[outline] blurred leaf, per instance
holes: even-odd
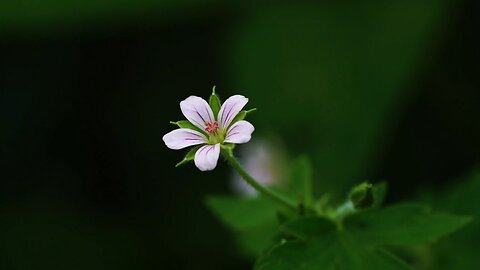
[[[293,240],[285,240],[271,249],[256,262],[255,269],[260,270],[294,270],[355,269],[383,270],[394,269],[412,269],[403,262],[393,255],[379,248],[368,247],[348,234],[337,231],[335,225],[328,220],[320,218],[307,218],[297,220],[284,227],[286,234],[295,237],[301,235],[303,239]]]
[[[301,240],[306,241],[312,238],[316,238],[320,237],[325,234],[336,230],[336,225],[330,220],[325,218],[317,217],[305,217],[292,222],[287,223],[282,226],[282,230],[288,235],[292,235]]]
[[[207,205],[214,214],[225,224],[235,230],[245,230],[267,222],[273,221],[277,220],[275,215],[277,207],[275,203],[268,199],[261,197],[256,197],[252,198],[246,197],[211,196],[207,198]]]
[[[410,204],[401,204],[376,210],[362,212],[351,217],[347,217],[345,221],[347,225],[360,241],[376,244],[403,245],[413,245],[431,243],[452,232],[457,230],[471,221],[471,217],[432,212],[428,207]]]
[[[212,196],[207,198],[207,205],[214,214],[226,225],[234,232],[238,244],[244,255],[254,258],[260,254],[260,252],[264,250],[271,245],[272,240],[278,228],[278,224],[276,215],[277,205],[270,200],[262,197],[247,198],[220,196]]]
[[[307,157],[303,156],[293,161],[291,167],[291,174],[289,183],[290,191],[293,192],[297,199],[303,204],[308,206],[312,206],[313,202],[312,172],[311,164]]]
[[[237,245],[238,245],[242,254],[247,257],[252,259],[256,259],[260,254],[272,244],[275,235],[278,230],[278,226],[277,222],[272,221],[270,222],[266,222],[257,226],[249,228],[248,230],[243,231],[239,231],[235,233]]]
[[[384,249],[380,245],[386,244],[395,245],[413,245],[432,241],[457,229],[468,222],[468,218],[444,214],[432,213],[424,207],[408,205],[399,205],[379,210],[372,210],[360,212],[355,216],[348,218],[342,226],[335,224],[330,220],[319,217],[300,218],[282,226],[282,230],[286,238],[269,250],[257,261],[255,269],[268,270],[289,270],[306,269],[310,270],[333,269],[367,269],[371,270],[398,269],[411,269],[406,263]]]
[[[438,207],[444,210],[474,216],[473,221],[464,229],[456,233],[451,237],[447,237],[436,250],[436,254],[440,261],[436,268],[444,270],[469,269],[474,269],[478,268],[478,255],[480,252],[480,247],[478,244],[480,241],[480,185],[480,170],[476,169],[463,179],[459,179],[455,182],[458,182],[457,186],[447,190],[437,198]]]

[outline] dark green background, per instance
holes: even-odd
[[[257,127],[254,136],[273,134],[282,140],[291,156],[304,153],[313,159],[317,192],[333,191],[338,199],[351,184],[366,180],[387,180],[390,185],[389,202],[428,196],[453,184],[475,166],[480,157],[480,60],[479,49],[480,6],[477,1],[383,1],[379,0],[359,1],[160,1],[108,1],[9,0],[0,2],[0,139],[1,145],[0,196],[0,269],[250,269],[251,261],[242,257],[234,245],[233,238],[203,205],[205,195],[228,193],[229,170],[223,162],[212,172],[201,172],[191,165],[178,169],[173,168],[184,152],[168,150],[160,138],[173,127],[167,121],[182,119],[178,103],[189,95],[208,96],[214,84],[222,98],[241,93],[250,98],[249,106],[259,109],[249,120]]]

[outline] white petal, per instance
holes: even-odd
[[[234,118],[243,108],[247,103],[249,99],[241,95],[235,95],[230,97],[223,103],[219,112],[218,119],[218,123],[220,128],[224,129],[228,128],[229,125]]]
[[[230,143],[234,143],[239,144],[248,142],[251,138],[251,134],[252,134],[254,130],[254,126],[250,123],[244,120],[240,120],[242,121],[235,122],[229,129],[227,133],[227,135],[225,139],[225,142]]]
[[[198,169],[202,171],[207,171],[212,170],[216,167],[219,156],[220,150],[220,144],[216,144],[214,145],[205,145],[198,149],[195,155],[194,162]]]
[[[206,122],[212,123],[215,121],[213,113],[208,103],[203,99],[199,97],[195,96],[191,96],[186,99],[180,102],[180,107],[182,112],[187,119],[193,124],[203,130],[207,127]]]
[[[181,128],[172,131],[168,133],[163,136],[163,140],[168,148],[176,150],[184,148],[189,146],[207,143],[207,138],[201,133],[197,131],[185,128]]]

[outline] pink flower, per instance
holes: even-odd
[[[194,158],[195,165],[202,171],[206,171],[213,170],[217,164],[220,152],[221,145],[226,143],[237,144],[245,143],[249,141],[254,130],[253,125],[244,120],[234,121],[235,117],[239,114],[248,101],[248,98],[240,95],[235,95],[230,97],[222,104],[216,117],[209,104],[202,98],[195,96],[191,96],[180,102],[180,107],[183,114],[192,125],[188,128],[180,128],[172,131],[163,136],[163,140],[168,148],[176,150],[196,145],[204,145],[196,150]]]

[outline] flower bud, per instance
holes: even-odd
[[[352,203],[355,209],[363,209],[371,207],[374,203],[373,186],[371,183],[364,182],[356,186],[351,190],[349,195],[349,199]]]

